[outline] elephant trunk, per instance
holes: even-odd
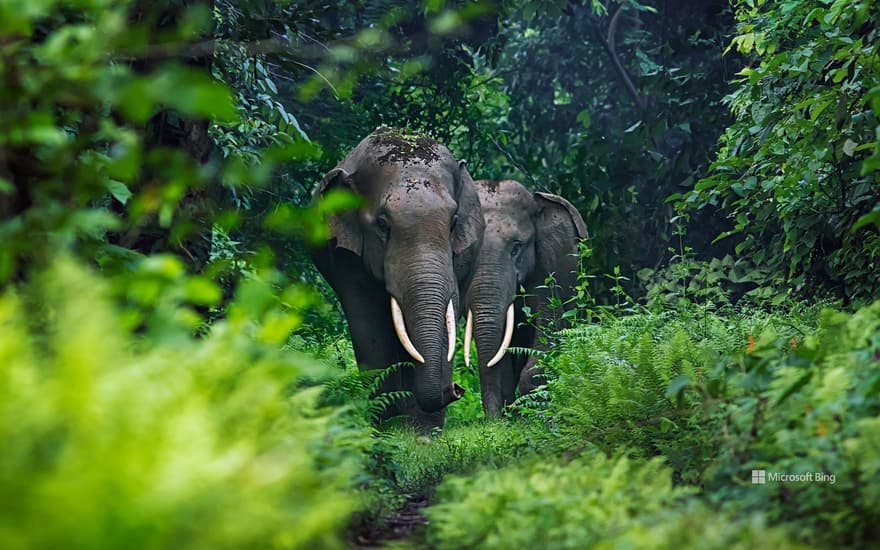
[[[509,269],[497,268],[481,269],[481,272],[495,275],[484,275],[474,280],[468,295],[468,326],[465,330],[475,337],[480,367],[493,367],[503,358],[510,343],[515,324],[513,304],[515,292],[515,281],[513,277],[505,277],[504,274],[511,273]],[[469,342],[466,333],[465,349],[469,357]]]
[[[444,276],[441,267],[433,265],[413,265],[411,274],[403,279],[413,282],[402,289],[400,312],[402,332],[398,328],[398,320],[394,319],[398,336],[407,352],[415,359],[414,371],[415,397],[420,408],[428,413],[440,410],[461,396],[461,390],[451,383],[450,357],[454,351],[455,341],[455,312],[453,304],[457,302],[454,290]],[[392,311],[396,301],[392,292]]]

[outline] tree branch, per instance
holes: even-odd
[[[615,51],[614,41],[617,27],[620,15],[624,7],[624,4],[620,4],[612,16],[610,21],[608,30],[606,36],[601,32],[598,23],[594,19],[591,27],[597,39],[610,59],[613,68],[618,78],[623,85],[627,93],[635,103],[642,118],[647,106],[645,99],[639,93],[632,80]]]
[[[537,182],[530,172],[520,163],[500,144],[490,135],[488,135],[489,138],[499,151],[507,157],[511,163],[527,177],[533,186],[533,190],[537,188]]]

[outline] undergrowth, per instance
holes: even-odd
[[[563,548],[795,547],[802,545],[861,547],[880,536],[880,421],[880,302],[851,314],[802,304],[771,313],[757,308],[716,310],[693,304],[666,312],[637,311],[624,316],[602,315],[599,322],[561,332],[557,351],[549,357],[546,399],[532,399],[510,413],[525,413],[537,455],[503,467],[480,468],[476,474],[447,476],[437,489],[438,503],[429,509],[429,540],[438,547],[532,547],[540,544]],[[753,483],[752,470],[764,471],[764,484]],[[782,474],[803,476],[786,480]]]
[[[444,548],[475,547],[713,548],[804,545],[860,547],[880,536],[880,302],[849,314],[816,306],[795,306],[784,313],[693,305],[666,312],[633,311],[627,315],[601,315],[597,321],[562,331],[544,359],[548,382],[535,395],[520,399],[501,420],[485,421],[467,402],[442,432],[426,435],[393,423],[374,424],[391,397],[374,395],[389,371],[357,372],[348,344],[319,344],[335,352],[337,370],[292,348],[315,345],[294,340],[283,350],[268,327],[278,313],[272,307],[229,316],[194,335],[186,325],[161,320],[179,318],[178,305],[156,310],[150,323],[165,328],[144,330],[120,320],[107,287],[74,262],[60,261],[48,277],[0,297],[0,435],[8,443],[0,461],[0,541],[3,547],[121,547],[136,539],[146,546],[222,546],[341,547],[361,525],[381,525],[414,496],[429,498],[427,539],[411,542]],[[753,471],[764,471],[763,484],[753,483]],[[773,475],[802,475],[803,479],[785,480]]]
[[[569,462],[546,458],[526,461],[501,470],[485,470],[472,477],[455,477],[440,487],[441,502],[428,510],[430,521],[429,540],[439,548],[549,548],[570,549],[593,548],[672,548],[692,547],[725,549],[733,547],[748,548],[757,545],[780,548],[795,548],[782,531],[766,528],[760,518],[750,517],[741,521],[716,516],[709,508],[687,499],[696,491],[691,488],[673,486],[670,471],[661,457],[646,461],[629,459],[624,456],[607,457],[601,453],[587,453]]]
[[[370,439],[367,430],[341,425],[339,409],[320,406],[320,387],[305,382],[332,375],[325,365],[304,354],[280,350],[274,342],[261,339],[279,312],[269,307],[264,313],[218,322],[199,338],[170,321],[176,310],[171,307],[156,320],[164,329],[140,337],[127,327],[110,297],[109,286],[75,262],[63,260],[39,281],[0,295],[0,475],[0,548],[238,548],[242,547],[343,548],[348,517],[360,506],[355,484]]]

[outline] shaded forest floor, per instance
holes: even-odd
[[[403,542],[413,543],[424,539],[425,531],[428,521],[424,514],[424,509],[430,504],[426,495],[411,495],[406,498],[406,503],[389,517],[381,518],[376,522],[365,524],[356,529],[352,543],[356,547],[381,547]]]

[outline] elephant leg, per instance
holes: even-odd
[[[519,355],[514,358],[514,366],[513,371],[515,379],[514,383],[520,395],[525,395],[534,389],[538,385],[532,380],[534,374],[538,372],[533,369],[539,359],[532,355]],[[520,325],[514,335],[513,344],[515,346],[536,349],[541,349],[537,346],[535,326],[530,325]]]
[[[517,358],[508,353],[502,361],[497,367],[503,367],[501,374],[501,394],[503,406],[512,404],[516,397],[516,390],[518,382],[518,377],[515,371],[515,363]]]
[[[536,366],[538,358],[534,357],[529,357],[521,371],[518,382],[518,387],[520,395],[525,395],[533,391],[534,389],[543,384],[543,373],[541,368]]]
[[[435,431],[444,427],[446,409],[432,412],[425,412],[420,409],[416,408],[416,410],[407,414],[407,423],[412,425],[418,432],[428,435]]]
[[[520,372],[525,361],[525,357],[508,352],[496,365],[490,368],[480,367],[480,379],[482,398],[485,412],[487,416],[494,417],[500,416],[503,407],[513,403],[516,398],[516,393],[520,380]],[[515,347],[527,347],[531,342],[533,335],[528,326],[516,328],[511,340],[511,345]],[[525,320],[520,307],[516,311],[516,320],[517,326]]]
[[[515,399],[515,394],[518,380],[513,370],[513,359],[511,354],[506,354],[494,367],[480,367],[480,380],[482,403],[487,417],[500,417],[503,407],[512,403]]]
[[[400,344],[394,331],[389,308],[389,300],[384,288],[367,273],[360,258],[345,250],[337,249],[331,252],[325,249],[315,255],[315,262],[338,296],[348,323],[356,360],[360,369],[365,371],[380,370],[404,360],[408,357]],[[405,366],[388,375],[376,392],[379,394],[409,389],[405,384]],[[385,409],[378,417],[382,421],[402,413],[408,406],[404,403],[394,403]]]
[[[502,392],[503,384],[503,371],[509,370],[509,364],[506,364],[506,356],[496,365],[492,367],[479,366],[479,372],[481,395],[484,411],[487,417],[499,417],[504,404]]]

